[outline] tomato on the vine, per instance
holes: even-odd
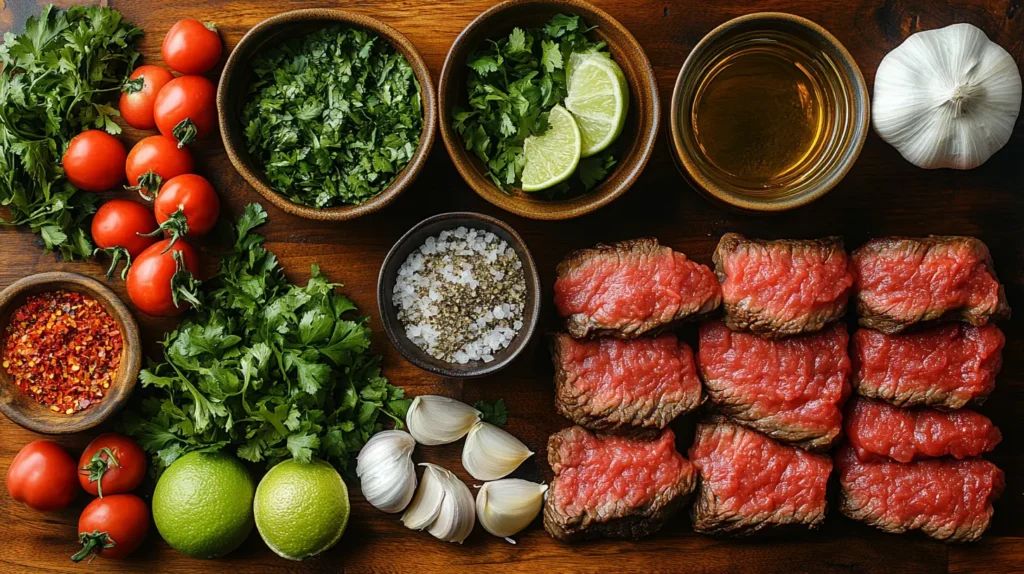
[[[161,134],[175,139],[180,147],[196,140],[206,138],[216,127],[217,122],[216,101],[216,89],[212,82],[204,77],[191,75],[178,77],[170,82],[158,93],[154,107],[154,115],[157,126]]]
[[[171,240],[165,239],[152,245],[136,258],[127,275],[126,286],[129,297],[139,310],[149,315],[158,316],[174,316],[183,313],[193,300],[188,291],[192,278],[199,273],[199,260],[196,251],[182,239],[171,244]]]
[[[122,559],[137,549],[145,539],[148,532],[150,520],[150,510],[142,499],[132,494],[117,494],[93,500],[83,511],[78,524],[79,539],[83,548],[71,558],[74,562],[78,562],[92,555],[110,559]]]
[[[79,490],[78,471],[75,462],[67,452],[58,444],[48,440],[38,440],[27,444],[18,453],[12,462],[7,475],[7,488],[13,499],[39,511],[55,511],[66,507],[74,500]]]
[[[156,127],[153,112],[155,99],[159,91],[175,77],[167,70],[153,65],[141,65],[132,73],[122,89],[118,110],[127,123],[133,127],[140,129],[152,129]]]
[[[133,147],[126,160],[125,169],[129,184],[134,189],[139,190],[143,197],[151,200],[163,182],[180,175],[193,172],[194,164],[191,152],[186,148],[178,146],[175,139],[162,135],[154,135],[142,139]]]
[[[62,159],[62,166],[69,182],[77,188],[88,191],[104,191],[112,188],[122,181],[124,174],[122,167],[125,163],[127,154],[124,145],[116,138],[105,131],[93,129],[82,132],[72,139]]]
[[[137,442],[128,436],[115,433],[105,433],[90,442],[83,452],[79,460],[79,481],[83,489],[90,494],[101,496],[129,493],[139,486],[144,478],[146,470],[146,455]]]
[[[166,231],[173,242],[183,236],[201,236],[210,232],[214,227],[219,216],[220,204],[219,198],[212,185],[204,177],[193,174],[186,174],[171,179],[164,184],[154,202],[154,212],[160,227]]]
[[[155,236],[145,236],[154,232],[159,227],[152,211],[142,204],[122,199],[114,199],[102,205],[95,214],[91,227],[92,237],[98,248],[106,250],[122,247],[131,258],[136,257],[158,240]]]
[[[216,28],[212,23],[202,23],[194,19],[183,19],[174,24],[165,36],[161,50],[163,60],[168,66],[182,74],[203,74],[217,65],[222,54],[222,43]]]

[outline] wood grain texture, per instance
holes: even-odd
[[[765,238],[843,235],[850,249],[880,235],[966,234],[978,236],[989,245],[1011,304],[1024,305],[1024,120],[1019,122],[1010,144],[983,166],[970,172],[926,171],[910,165],[872,132],[857,165],[835,190],[818,202],[794,212],[763,217],[734,213],[710,204],[687,186],[670,159],[664,125],[653,157],[635,187],[611,205],[585,217],[565,222],[530,221],[498,211],[473,193],[455,171],[442,145],[435,146],[420,179],[386,210],[354,221],[339,223],[304,221],[267,205],[271,221],[263,230],[292,280],[305,281],[310,264],[318,261],[328,278],[346,283],[344,290],[373,321],[375,350],[385,355],[385,374],[412,394],[439,393],[468,400],[505,398],[511,413],[508,428],[534,450],[543,453],[548,435],[568,425],[553,409],[552,369],[541,337],[505,372],[483,380],[448,383],[416,369],[392,350],[379,326],[375,296],[377,271],[392,243],[407,229],[430,214],[468,209],[498,216],[518,230],[532,250],[541,274],[545,302],[539,333],[557,328],[551,300],[555,266],[568,250],[648,235],[707,264],[719,237],[728,230]],[[694,535],[684,515],[654,537],[640,542],[598,541],[570,547],[556,543],[536,523],[512,546],[477,529],[462,547],[405,530],[396,517],[373,511],[356,492],[350,529],[339,545],[317,560],[298,565],[273,556],[255,533],[244,546],[223,560],[200,562],[183,558],[151,532],[149,542],[129,562],[93,562],[91,569],[142,572],[434,571],[604,572],[609,571],[797,572],[894,570],[916,572],[1021,570],[1024,558],[1024,426],[1024,327],[1019,319],[1003,325],[1008,338],[1002,375],[983,411],[1001,427],[1005,440],[989,458],[1006,471],[1008,483],[987,538],[975,546],[951,547],[913,535],[890,536],[830,513],[822,532],[768,541],[728,541]],[[1024,7],[1019,0],[865,0],[717,1],[595,0],[597,4],[633,32],[656,69],[663,107],[685,54],[707,32],[729,18],[759,10],[787,11],[812,19],[831,31],[857,59],[870,85],[881,58],[911,33],[963,21],[974,23],[1024,63]],[[373,15],[402,32],[416,45],[437,79],[447,50],[459,31],[494,0],[333,2],[229,0],[110,1],[149,33],[140,45],[150,63],[157,62],[163,33],[181,16],[218,22],[229,49],[258,21],[287,9],[317,6],[339,7]],[[0,572],[83,571],[67,559],[75,550],[76,517],[88,500],[83,494],[72,509],[49,515],[35,513],[0,493]],[[1,229],[0,234],[0,287],[33,272],[60,269],[103,278],[102,264],[67,264],[43,254],[34,237],[23,230]],[[195,150],[199,171],[215,183],[231,216],[259,197],[231,167],[219,142],[207,142]],[[0,419],[0,478],[21,446],[38,436]],[[468,480],[459,462],[460,444],[417,451],[417,459],[439,462]],[[137,315],[148,350],[174,322]],[[9,0],[0,14],[0,26],[20,26],[30,2]],[[536,480],[550,475],[542,456],[525,464],[518,475]],[[675,425],[682,450],[692,441],[693,421],[686,417]],[[80,451],[92,433],[59,439],[66,447]],[[107,282],[123,298],[123,282]],[[133,143],[141,134],[129,132],[124,141]],[[683,332],[685,339],[696,338],[692,328]]]

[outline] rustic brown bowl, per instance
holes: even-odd
[[[217,105],[222,139],[229,158],[236,169],[263,197],[284,211],[308,219],[337,221],[350,220],[383,208],[404,191],[415,179],[425,164],[434,140],[437,105],[433,82],[426,64],[412,43],[395,29],[375,19],[359,14],[333,9],[304,9],[283,13],[260,22],[243,37],[229,56],[220,79],[217,94]],[[423,109],[423,125],[418,148],[409,162],[390,185],[379,194],[362,204],[319,209],[295,203],[274,191],[267,181],[263,168],[250,157],[240,117],[251,75],[249,64],[252,57],[265,46],[289,38],[310,33],[324,27],[339,24],[360,27],[372,31],[388,41],[410,63],[419,84]]]
[[[392,343],[402,356],[415,365],[429,372],[443,377],[456,378],[470,378],[483,376],[497,372],[512,362],[528,344],[534,333],[540,316],[540,283],[536,265],[523,239],[507,223],[492,217],[472,212],[453,212],[433,216],[422,221],[408,231],[395,243],[383,262],[378,279],[377,292],[379,311],[384,329]],[[432,357],[410,340],[406,334],[393,301],[393,291],[399,269],[413,251],[419,248],[428,237],[461,226],[489,231],[505,241],[517,254],[523,266],[527,290],[523,319],[523,326],[506,348],[494,354],[494,360],[489,363],[474,361],[464,365],[449,363]]]
[[[23,304],[28,296],[61,289],[85,294],[99,301],[116,321],[123,339],[121,362],[107,395],[98,403],[72,415],[56,413],[20,391],[4,369],[0,369],[0,411],[12,421],[27,429],[44,434],[70,434],[91,428],[103,422],[119,411],[126,402],[136,383],[141,365],[141,351],[138,328],[130,311],[112,291],[98,281],[78,274],[62,272],[47,272],[25,277],[0,292],[0,350],[6,345],[6,332],[12,313]]]
[[[636,180],[653,152],[660,120],[660,106],[655,74],[643,49],[627,29],[605,12],[582,0],[506,0],[481,14],[462,31],[450,49],[442,69],[438,91],[441,134],[448,152],[462,177],[481,197],[501,208],[527,218],[543,220],[558,220],[574,218],[596,210],[623,194]],[[626,77],[630,92],[629,110],[623,131],[614,144],[619,150],[615,167],[602,182],[585,194],[565,200],[548,200],[517,190],[506,193],[496,187],[487,177],[483,162],[466,149],[461,137],[452,126],[453,106],[466,104],[467,56],[484,41],[506,35],[515,27],[534,27],[542,25],[553,16],[560,13],[580,15],[589,25],[598,27],[591,33],[606,42],[609,50]]]

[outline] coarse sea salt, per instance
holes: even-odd
[[[410,340],[433,357],[452,363],[465,364],[476,361],[493,362],[495,354],[508,346],[522,327],[526,298],[526,283],[522,263],[513,248],[491,232],[461,226],[427,238],[421,246],[410,254],[400,267],[393,291],[393,301],[398,311],[398,316]]]

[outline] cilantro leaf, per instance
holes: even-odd
[[[481,412],[481,420],[488,423],[501,427],[507,423],[508,413],[504,399],[499,399],[493,403],[489,403],[485,401],[478,401],[472,406]]]

